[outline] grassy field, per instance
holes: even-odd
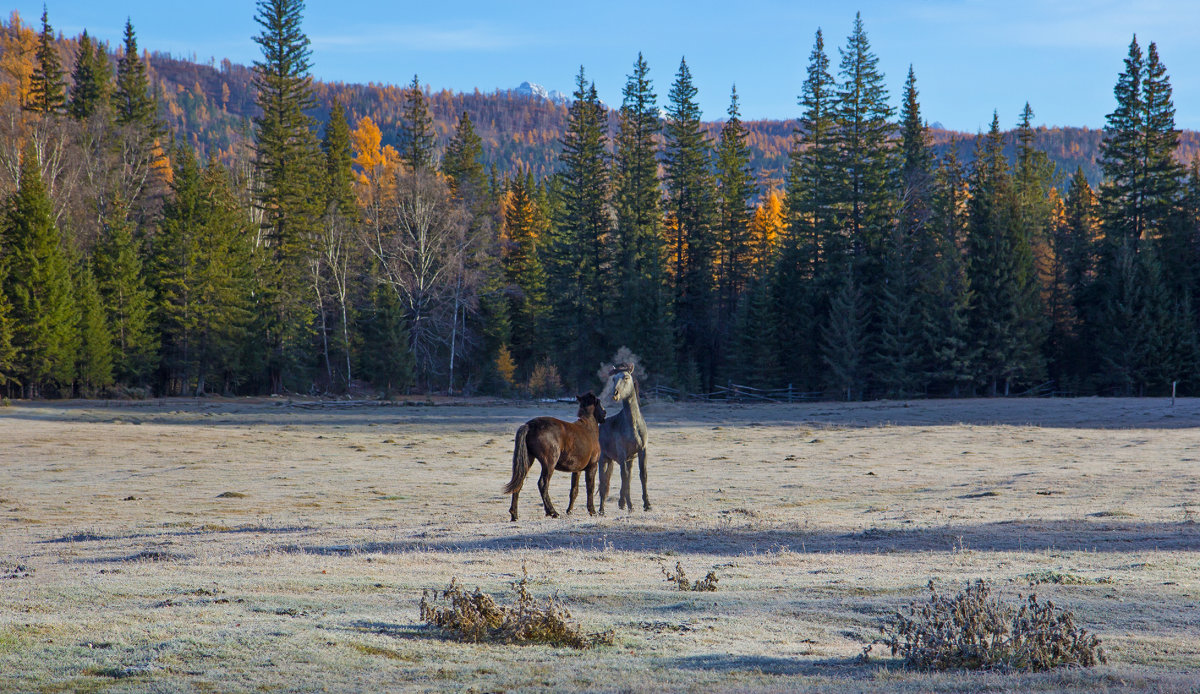
[[[508,523],[508,498],[498,492],[510,475],[513,431],[540,413],[572,418],[571,404],[336,405],[302,401],[205,399],[134,402],[17,403],[0,409],[0,691],[239,691],[394,690],[417,691],[796,691],[1200,691],[1200,427],[1200,401],[1094,399],[901,402],[749,406],[649,403],[644,409],[650,429],[650,512],[642,511],[636,482],[634,512],[617,511],[614,491],[605,517],[544,518],[532,476],[521,497],[521,522]],[[1032,590],[1074,610],[1079,622],[1100,635],[1111,662],[1105,666],[1040,674],[910,672],[881,652],[864,664],[858,657],[885,617],[923,594],[929,580],[953,592],[975,577],[989,579],[998,593],[1012,598]],[[582,651],[564,648],[457,643],[419,622],[417,604],[424,589],[444,588],[451,578],[506,598],[524,569],[539,597],[557,593],[586,631],[614,630],[615,644]],[[662,574],[678,562],[693,579],[717,572],[717,592],[681,593]],[[569,474],[552,480],[552,498],[565,511]]]

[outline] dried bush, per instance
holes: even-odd
[[[612,631],[586,634],[571,619],[570,613],[558,603],[555,595],[538,604],[527,589],[528,576],[524,574],[521,579],[511,584],[516,594],[516,603],[511,606],[500,605],[489,595],[477,589],[469,594],[453,578],[446,591],[424,591],[420,604],[420,617],[425,623],[439,627],[451,633],[456,640],[472,642],[493,642],[523,644],[536,643],[583,648],[599,644],[611,644],[614,640]],[[433,604],[440,600],[446,602],[448,607]]]
[[[563,390],[560,376],[556,367],[547,361],[542,361],[535,366],[528,383],[530,394],[535,397],[551,397],[559,395]]]
[[[1093,666],[1107,661],[1097,637],[1075,624],[1074,613],[1069,609],[1059,609],[1050,601],[1041,602],[1033,593],[1016,607],[991,597],[988,583],[978,580],[953,597],[939,595],[931,580],[929,584],[930,597],[926,603],[912,602],[905,614],[898,613],[881,627],[883,644],[890,647],[892,654],[904,656],[906,666],[927,670],[993,668],[1041,671],[1060,666]]]
[[[677,588],[682,591],[716,592],[717,588],[718,578],[715,571],[709,571],[705,578],[693,582],[688,579],[682,567],[681,562],[677,562],[674,573],[669,572],[665,567],[660,567],[667,581],[675,583]]]

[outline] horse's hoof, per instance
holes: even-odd
[[[593,510],[592,510],[588,513],[592,516],[596,516],[597,514],[597,512]]]
[[[602,516],[605,515],[605,512],[602,508],[597,514]]]
[[[560,517],[559,513],[555,512],[554,512],[547,513],[547,516],[553,518],[558,518]]]
[[[644,504],[644,509],[645,511],[649,511],[651,510],[651,506],[649,503],[645,503],[647,504]]]

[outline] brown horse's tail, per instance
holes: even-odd
[[[513,456],[512,471],[512,479],[502,490],[504,494],[509,495],[517,491],[522,484],[531,466],[531,461],[526,443],[526,439],[529,428],[527,424],[521,426],[517,431]]]

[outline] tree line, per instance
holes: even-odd
[[[0,247],[0,384],[25,397],[106,394],[441,392],[549,393],[592,387],[596,368],[622,346],[638,354],[653,380],[696,393],[730,381],[845,398],[993,395],[1031,392],[1145,394],[1200,388],[1200,312],[1191,299],[1200,287],[1200,169],[1180,166],[1170,82],[1155,45],[1131,43],[1101,142],[1102,183],[1095,189],[1082,168],[1062,173],[1037,145],[1032,108],[1021,109],[1010,141],[996,115],[964,164],[957,141],[939,149],[921,113],[915,74],[910,67],[897,114],[859,16],[833,66],[821,30],[816,32],[781,182],[757,177],[735,87],[718,133],[702,118],[689,65],[682,60],[668,90],[664,118],[648,64],[639,54],[626,81],[619,110],[607,109],[581,67],[553,170],[498,173],[465,109],[445,145],[417,76],[406,89],[394,134],[336,100],[322,124],[298,0],[261,0],[256,13],[262,57],[251,69],[256,110],[249,142],[200,158],[196,142],[167,127],[173,113],[155,93],[130,23],[113,67],[107,47],[82,34],[68,62],[44,12],[40,33],[15,34],[29,60],[5,51],[0,67],[13,78],[0,86],[0,153],[6,202]]]

